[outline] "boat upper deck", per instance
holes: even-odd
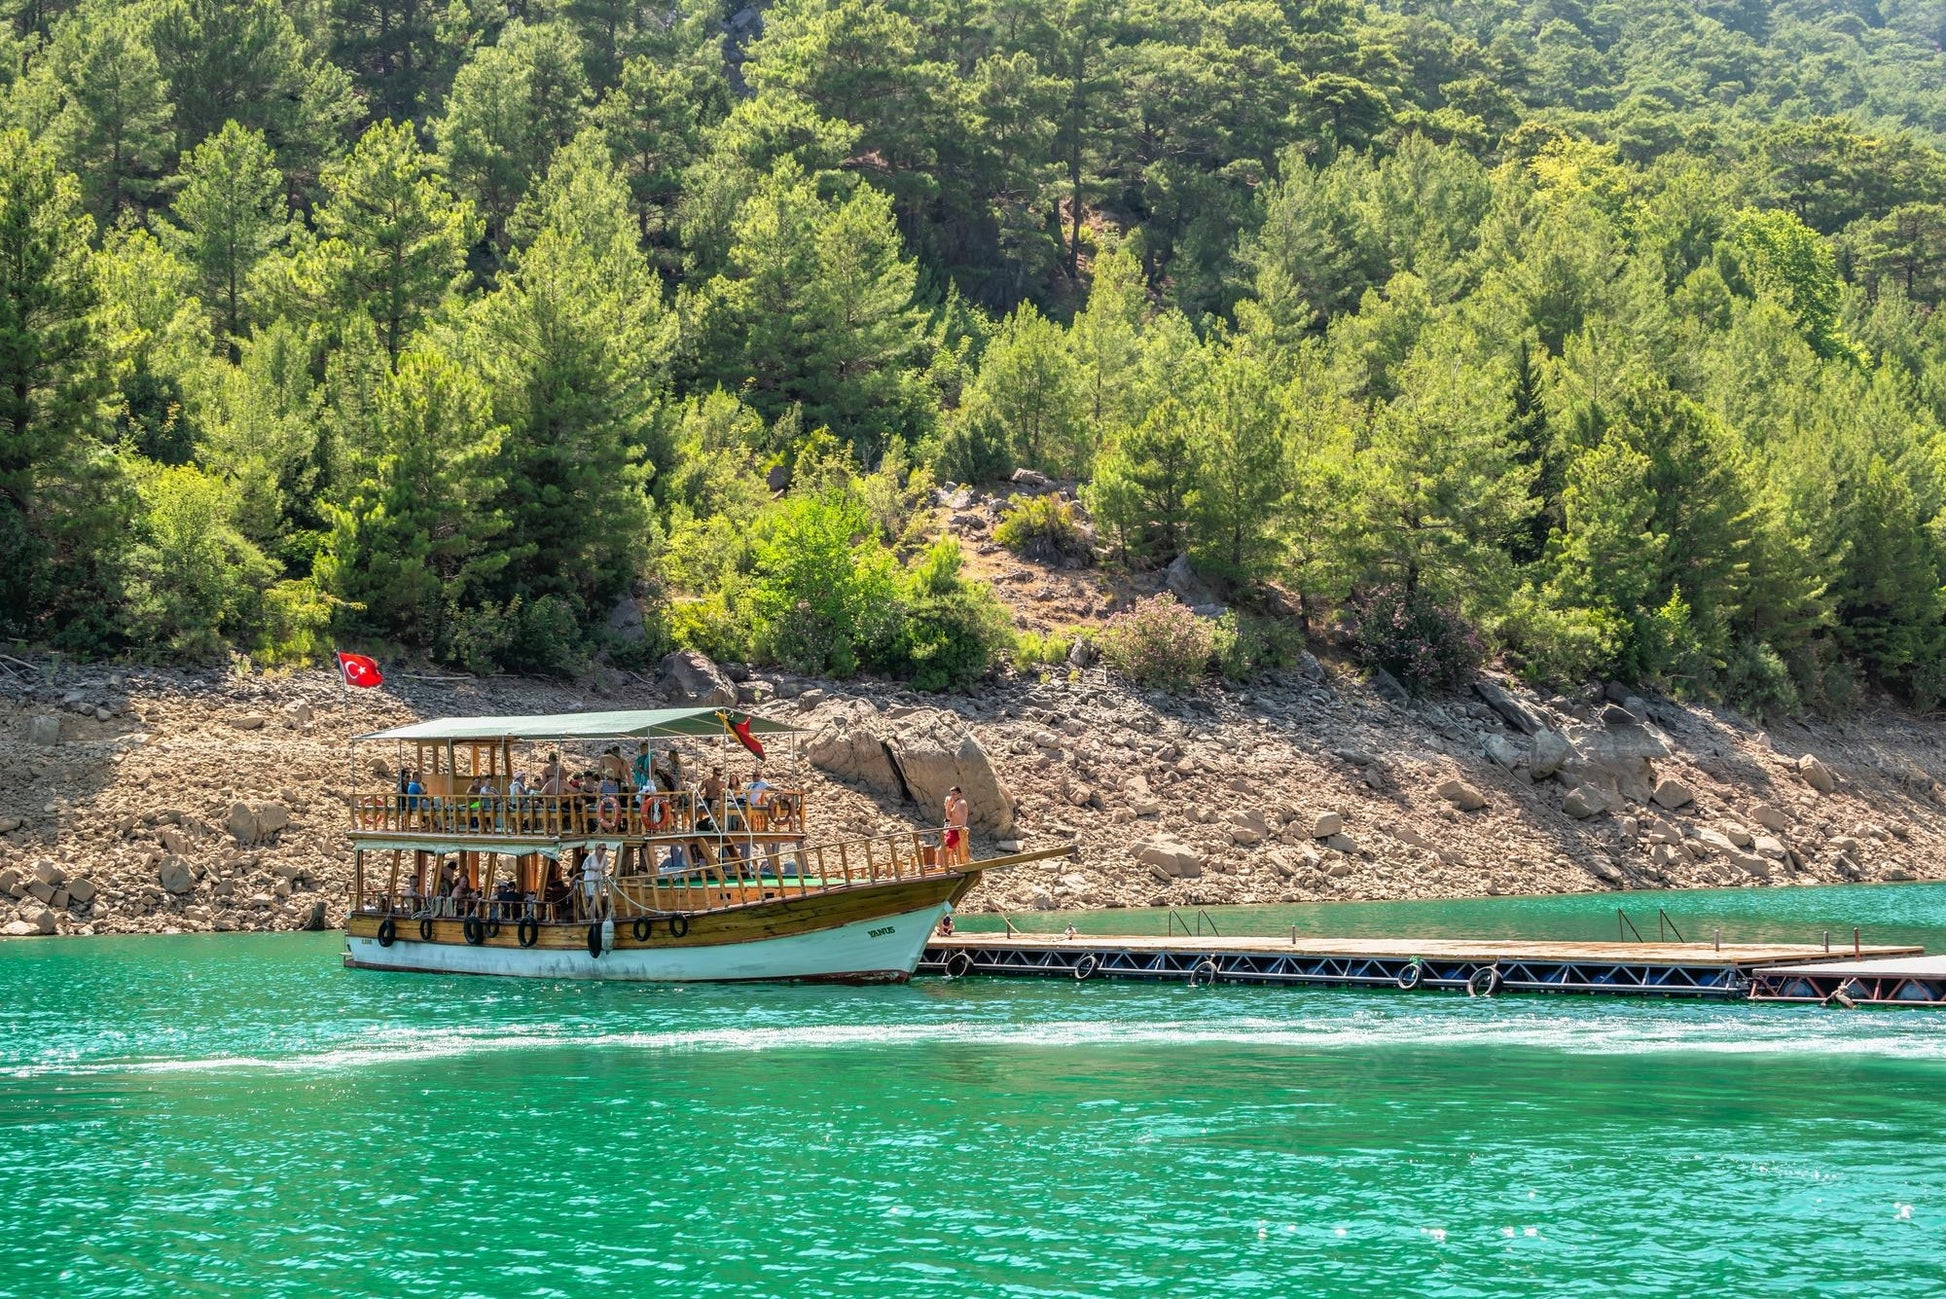
[[[712,707],[595,713],[439,719],[358,736],[358,744],[390,743],[396,747],[395,761],[374,757],[353,773],[373,783],[350,797],[351,837],[362,846],[461,846],[519,851],[520,845],[574,839],[675,840],[703,836],[777,842],[802,840],[808,825],[806,792],[766,777],[764,739],[788,738],[796,730],[781,723]]]

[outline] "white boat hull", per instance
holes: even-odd
[[[943,901],[920,909],[788,936],[714,945],[615,949],[595,958],[584,949],[551,949],[421,942],[403,932],[388,948],[373,938],[348,936],[345,963],[351,967],[434,973],[484,974],[535,978],[654,982],[750,981],[763,980],[902,981],[910,976],[948,904]]]

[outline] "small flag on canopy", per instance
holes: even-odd
[[[746,714],[719,711],[718,715],[722,720],[727,731],[737,739],[744,748],[760,759],[765,757],[765,751],[760,741],[756,739],[751,730],[752,719]]]
[[[368,656],[340,651],[336,656],[345,685],[356,688],[374,688],[383,683],[384,678],[375,660]]]

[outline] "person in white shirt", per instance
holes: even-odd
[[[588,857],[583,859],[581,879],[587,913],[590,918],[597,918],[601,894],[608,872],[607,843],[597,842]]]

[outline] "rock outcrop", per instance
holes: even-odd
[[[735,684],[706,655],[687,650],[670,653],[661,661],[659,671],[664,686],[682,702],[699,706],[735,706],[738,702],[738,694]]]
[[[941,825],[945,796],[956,785],[968,801],[970,827],[997,837],[1010,837],[1015,831],[1015,798],[1000,778],[980,741],[954,715],[931,710],[900,710],[903,715],[882,714],[868,703],[834,711],[804,747],[813,766],[883,797],[916,804],[921,824]]]

